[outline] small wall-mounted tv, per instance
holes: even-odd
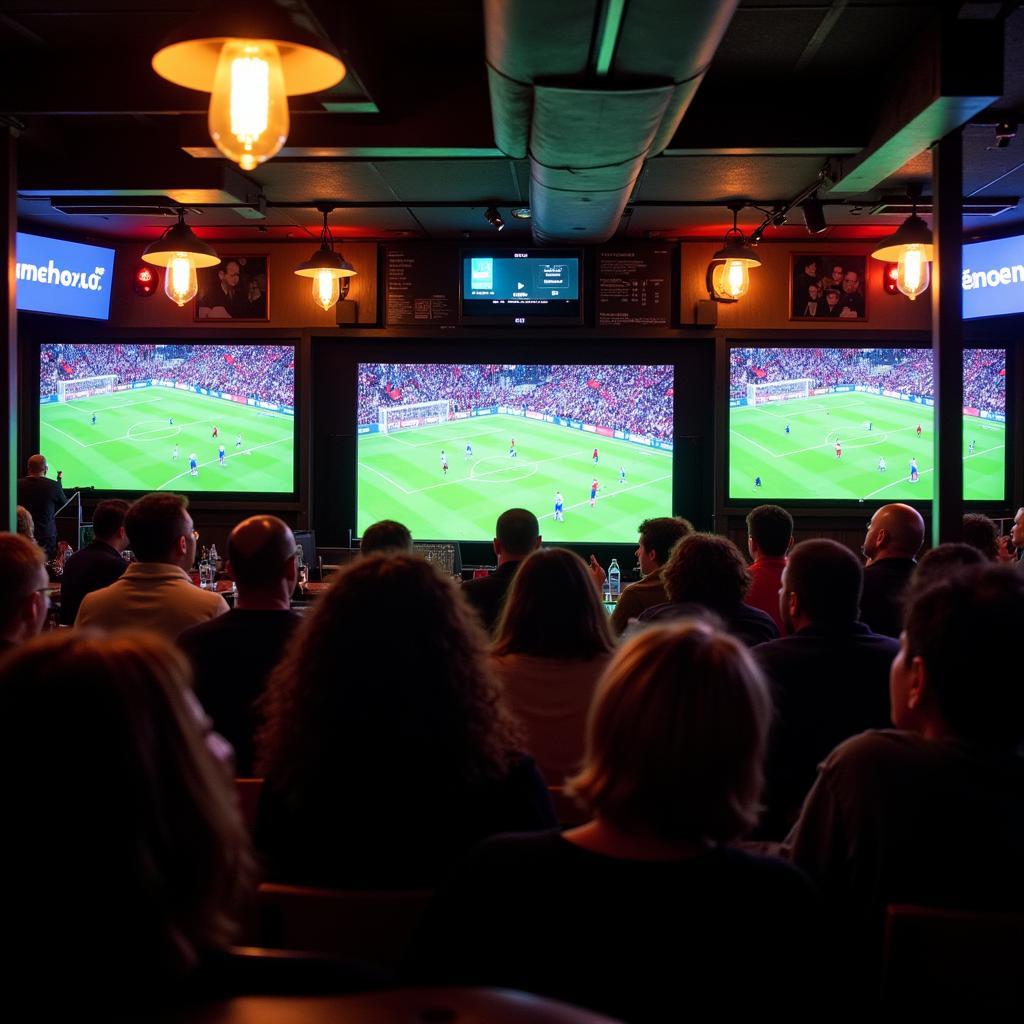
[[[295,346],[290,344],[218,343],[45,343],[40,346],[39,445],[53,470],[62,470],[64,486],[120,491],[176,491],[189,493],[292,495],[295,491]]]
[[[577,325],[582,323],[581,251],[577,250],[552,250],[522,249],[518,250],[481,250],[463,251],[461,258],[461,317],[466,325],[499,326],[532,326]]]
[[[923,348],[860,348],[763,346],[730,348],[728,472],[728,499],[741,501],[832,500],[887,502],[932,499],[934,470],[934,405],[932,352]],[[1001,502],[1006,498],[1006,349],[972,349],[964,352],[963,458],[965,500]]]
[[[108,320],[115,254],[113,249],[19,232],[16,237],[17,306],[19,310],[98,320]]]

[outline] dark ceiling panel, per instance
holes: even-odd
[[[432,238],[463,238],[477,245],[517,238],[530,238],[530,221],[517,221],[511,217],[507,206],[499,209],[506,226],[499,234],[484,218],[485,205],[476,207],[443,207],[413,208],[413,214]]]
[[[249,174],[262,188],[268,200],[297,202],[333,199],[361,202],[392,202],[397,198],[372,163],[344,161],[277,161],[268,162]]]
[[[525,202],[526,196],[519,193],[519,180],[516,174],[513,160],[501,159],[443,160],[411,160],[377,161],[375,166],[382,179],[390,185],[397,198],[406,202],[474,202]]]
[[[632,198],[647,201],[685,200],[692,201],[708,201],[733,198],[787,199],[814,181],[824,162],[819,156],[720,157],[716,156],[672,157],[663,156],[648,161],[642,179]]]

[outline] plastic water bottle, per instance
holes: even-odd
[[[617,559],[613,558],[610,563],[607,575],[607,583],[609,592],[613,601],[617,601],[620,594],[621,586],[621,572]]]
[[[209,560],[213,573],[216,573],[220,568],[219,564],[220,560],[215,544],[211,544],[209,551]]]
[[[199,583],[201,588],[207,589],[211,583],[213,578],[212,566],[209,560],[207,549],[204,547],[201,552],[199,563]]]

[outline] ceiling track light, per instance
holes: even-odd
[[[184,209],[178,209],[178,222],[167,230],[144,250],[142,258],[146,263],[166,268],[164,283],[165,295],[181,308],[198,293],[197,269],[217,266],[221,261],[215,250],[196,236],[184,221]]]
[[[895,233],[881,240],[872,253],[873,257],[882,261],[897,264],[896,288],[912,300],[928,289],[930,282],[930,263],[934,258],[934,249],[931,232],[927,225],[916,213],[916,203],[921,194],[921,185],[916,185],[907,190],[912,206],[912,212]]]
[[[299,264],[294,271],[296,275],[312,279],[312,295],[315,303],[328,312],[339,300],[348,294],[350,278],[358,273],[341,253],[334,250],[334,240],[328,224],[328,217],[333,208],[329,206],[318,207],[323,217],[323,224],[320,236],[320,247],[311,258]]]
[[[710,298],[715,301],[726,303],[736,302],[749,291],[749,268],[761,266],[761,260],[749,246],[743,233],[737,226],[738,213],[745,207],[743,203],[728,205],[733,214],[733,227],[725,234],[723,247],[714,254],[706,272],[706,285]]]
[[[213,8],[205,8],[170,37],[152,57],[152,68],[163,78],[180,86],[211,94],[208,123],[212,141],[223,154],[248,172],[275,155],[284,146],[289,130],[288,96],[319,92],[335,86],[347,72],[334,46],[326,39],[299,4],[293,12],[269,0],[224,0]]]
[[[505,224],[498,210],[494,207],[488,207],[484,213],[484,217],[487,222],[499,232],[504,229]]]

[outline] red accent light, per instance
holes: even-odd
[[[883,288],[886,294],[895,295],[900,294],[897,287],[898,273],[898,264],[887,262],[884,267],[883,282]]]
[[[148,264],[140,264],[133,275],[132,287],[135,294],[141,297],[147,297],[153,295],[159,286],[159,276],[157,271]]]

